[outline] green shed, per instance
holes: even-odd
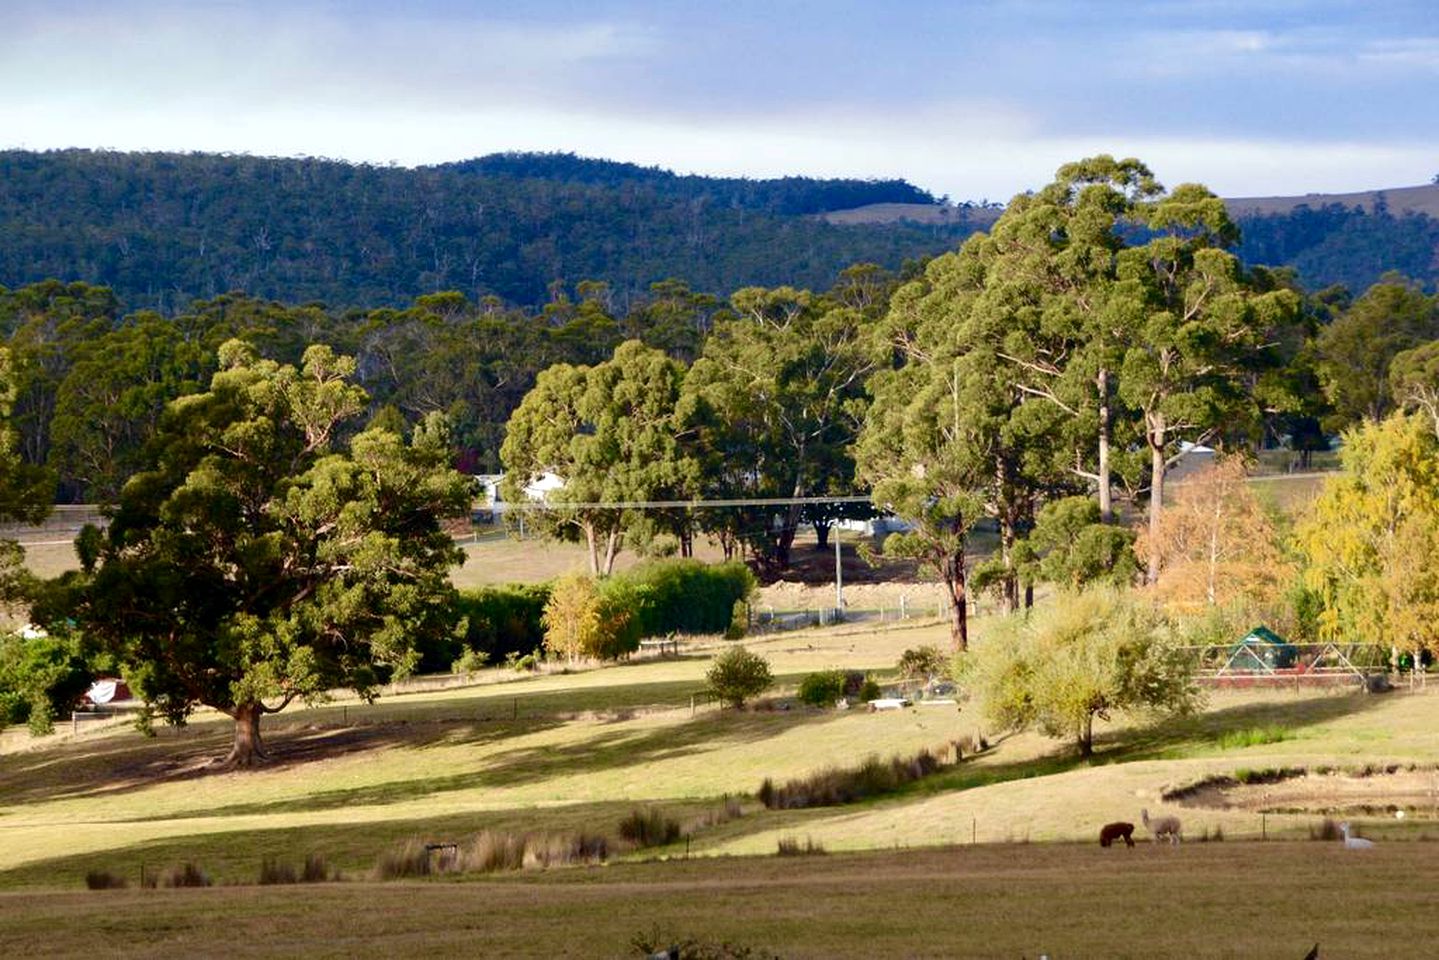
[[[1298,648],[1262,625],[1254,628],[1231,648],[1224,669],[1238,671],[1270,672],[1295,666],[1299,653]]]

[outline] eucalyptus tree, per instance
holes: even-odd
[[[773,289],[747,288],[733,294],[730,301],[735,316],[718,321],[686,379],[684,412],[694,425],[696,454],[704,460],[705,494],[710,497],[796,498],[853,493],[853,461],[849,449],[865,416],[864,382],[874,363],[863,339],[879,303],[853,306],[803,290],[785,287]],[[744,540],[762,563],[776,570],[787,566],[793,541],[803,513],[798,505],[718,515],[708,521],[721,539]],[[823,524],[833,515],[813,516]]]
[[[698,482],[696,461],[684,450],[676,408],[685,372],[681,364],[637,341],[627,341],[614,350],[613,358],[592,367],[557,364],[542,372],[509,420],[500,456],[506,472],[501,494],[511,503],[524,505],[528,487],[546,473],[556,475],[564,484],[547,494],[547,509],[527,512],[527,522],[547,536],[582,538],[586,544],[592,576],[609,575],[633,513],[603,505],[610,503],[688,498]]]
[[[1230,248],[1238,242],[1238,231],[1228,216],[1223,201],[1201,185],[1183,184],[1144,208],[1149,242],[1119,252],[1119,278],[1142,289],[1142,322],[1127,343],[1120,373],[1120,397],[1141,416],[1150,462],[1148,526],[1152,537],[1159,536],[1167,469],[1180,455],[1180,442],[1204,443],[1257,413],[1255,398],[1247,389],[1246,371],[1274,362],[1278,331],[1297,322],[1300,298],[1291,290],[1280,288],[1259,292]],[[1151,582],[1159,578],[1159,557],[1151,554],[1146,575]]]
[[[426,631],[451,629],[444,619],[454,592],[447,573],[462,557],[442,522],[468,508],[465,478],[448,467],[444,422],[432,417],[415,430],[409,443],[383,427],[364,431],[344,445],[339,439],[364,410],[368,398],[353,382],[354,362],[320,345],[306,350],[302,369],[263,359],[240,340],[224,344],[208,390],[172,402],[152,443],[155,460],[126,484],[107,530],[88,527],[76,543],[83,570],[67,575],[47,593],[42,612],[52,623],[73,623],[115,657],[150,709],[177,723],[202,703],[234,719],[233,745],[224,763],[241,768],[266,761],[260,719],[297,700],[318,701],[334,688],[347,685],[369,699],[385,676],[401,675],[416,663],[416,638]]]

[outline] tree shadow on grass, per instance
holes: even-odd
[[[255,883],[264,858],[299,867],[309,853],[323,856],[331,868],[342,870],[348,879],[363,879],[386,849],[407,841],[466,843],[483,829],[520,834],[600,833],[615,837],[620,821],[636,807],[634,802],[605,801],[537,810],[521,808],[427,817],[397,818],[365,823],[340,822],[294,827],[278,827],[189,834],[142,841],[110,849],[77,852],[34,862],[0,873],[0,888],[83,886],[87,871],[106,871],[138,887],[142,866],[152,878],[166,867],[191,861],[219,883]],[[666,811],[683,817],[685,809],[698,813],[707,804],[666,804]]]
[[[679,709],[700,689],[696,681],[662,681],[562,690],[540,691],[483,689],[477,696],[415,701],[399,695],[369,704],[335,704],[267,717],[261,730],[271,761],[262,770],[283,770],[319,760],[396,747],[425,748],[462,742],[478,745],[539,732],[582,717],[621,720],[643,709]],[[17,805],[63,799],[119,795],[158,784],[232,773],[214,763],[229,751],[234,725],[228,718],[201,719],[178,728],[157,725],[155,738],[119,731],[0,756],[0,805]]]
[[[185,818],[280,814],[399,803],[462,790],[514,787],[562,776],[580,775],[683,758],[735,743],[753,744],[786,733],[798,725],[832,722],[838,715],[816,711],[736,713],[709,713],[676,725],[638,729],[622,729],[615,726],[596,727],[594,734],[570,744],[535,746],[503,754],[489,767],[443,776],[405,779],[336,790],[321,790],[298,798],[233,804],[146,819],[172,820]]]
[[[1095,756],[1084,758],[1073,745],[1065,745],[1056,752],[1032,759],[980,765],[966,762],[911,784],[889,797],[937,793],[988,786],[1009,781],[1055,775],[1082,768],[1128,762],[1184,758],[1190,756],[1212,756],[1222,736],[1262,727],[1278,727],[1292,732],[1368,711],[1378,706],[1378,697],[1361,693],[1324,695],[1300,700],[1239,704],[1187,717],[1170,718],[1154,725],[1110,732],[1095,736]]]

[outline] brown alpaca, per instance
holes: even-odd
[[[1127,846],[1131,847],[1135,846],[1132,836],[1134,824],[1126,822],[1113,822],[1102,827],[1100,834],[1100,846],[1109,847],[1118,839],[1122,838]]]

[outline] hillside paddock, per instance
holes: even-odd
[[[721,711],[702,696],[702,676],[719,641],[684,646],[681,656],[537,677],[490,669],[446,689],[392,693],[370,706],[348,698],[266,719],[266,736],[277,762],[258,773],[216,773],[207,764],[227,747],[229,722],[210,714],[146,740],[119,720],[32,741],[21,729],[0,736],[0,946],[8,955],[91,953],[102,936],[111,949],[159,943],[184,953],[352,955],[361,942],[382,953],[627,956],[629,939],[659,924],[673,937],[727,938],[787,956],[1219,956],[1300,956],[1318,939],[1344,957],[1401,955],[1436,934],[1433,914],[1410,899],[1433,887],[1439,832],[1439,739],[1433,694],[1295,690],[1215,692],[1201,716],[1141,729],[1127,716],[1101,728],[1098,758],[1085,764],[1055,740],[985,731],[975,703],[880,712],[817,710],[792,704],[792,691],[808,671],[838,667],[885,673],[907,647],[946,643],[942,625],[804,630],[749,642],[771,661],[780,685],[757,710]],[[405,840],[465,843],[482,831],[533,836],[603,835],[609,847],[608,864],[445,876],[442,882],[374,882],[376,863]],[[753,796],[760,785],[930,749],[950,760],[955,740],[966,745],[964,759],[893,793],[846,806],[767,811]],[[1188,842],[1178,848],[1101,849],[1092,839],[1105,821],[1139,821],[1140,808],[1181,816]],[[254,887],[264,859],[297,863],[314,853],[346,881],[299,887]],[[686,840],[635,850],[618,836],[621,819],[651,809],[679,823]],[[1310,839],[1328,811],[1348,817],[1380,847],[1363,855]],[[1282,769],[1304,801],[1175,790],[1205,783],[1258,784]],[[138,889],[140,878],[190,861],[217,885],[207,890]],[[111,873],[127,890],[85,891],[89,872]],[[774,857],[781,840],[826,851],[824,856]],[[978,734],[989,736],[989,750],[971,753]]]

